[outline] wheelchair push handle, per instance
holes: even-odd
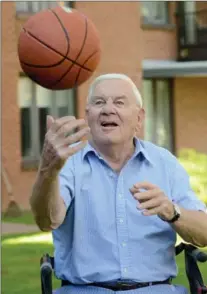
[[[207,261],[207,255],[206,253],[199,250],[200,249],[194,249],[196,250],[192,251],[192,255],[194,258],[196,260],[203,263]]]
[[[42,286],[42,292],[45,294],[52,294],[52,274],[53,270],[52,263],[50,256],[47,254],[43,256],[40,261],[40,271]]]
[[[41,258],[40,263],[40,268],[41,272],[45,272],[49,273],[50,271],[52,274],[52,264],[50,256],[47,254],[46,254]]]
[[[196,247],[192,245],[187,245],[186,248],[187,246],[187,251],[189,255],[193,257],[195,261],[202,262],[206,262],[207,260],[207,254]]]

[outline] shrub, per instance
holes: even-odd
[[[178,159],[188,173],[190,177],[190,181],[192,189],[194,190],[198,197],[200,199],[206,203],[207,205],[207,155],[196,151],[193,149],[181,149],[178,155]]]

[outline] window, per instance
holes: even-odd
[[[141,7],[142,23],[145,24],[153,24],[162,25],[167,24],[169,23],[169,19],[168,6],[169,5],[167,1],[141,1]]]
[[[62,5],[70,7],[71,5],[71,1],[17,1],[16,4],[16,12],[19,13],[36,13],[42,10],[54,7],[58,5]]]
[[[144,107],[146,112],[145,127],[145,139],[154,143],[171,151],[173,151],[173,142],[172,135],[173,133],[171,119],[172,121],[172,115],[171,102],[170,95],[171,97],[170,88],[170,80],[157,80],[145,79],[143,82],[143,91]]]
[[[40,155],[44,140],[46,129],[46,115],[49,114],[53,115],[55,117],[60,117],[68,115],[76,115],[75,94],[74,90],[54,91],[46,89],[38,85],[31,80],[25,76],[20,76],[18,83],[18,103],[20,108],[21,128],[21,148],[22,156],[24,161],[38,160]]]

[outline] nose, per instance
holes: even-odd
[[[112,100],[113,99],[108,99],[106,103],[104,104],[102,108],[101,113],[107,115],[111,114],[115,114],[116,111],[115,110],[114,104]]]

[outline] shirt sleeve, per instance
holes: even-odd
[[[176,158],[175,167],[173,175],[173,179],[171,188],[172,194],[172,200],[183,208],[191,210],[200,210],[206,212],[207,208],[205,204],[200,200],[191,188],[189,176],[181,164],[180,164],[178,160]]]
[[[60,170],[59,175],[59,183],[60,195],[63,199],[67,208],[68,209],[74,196],[74,176],[73,161],[71,157],[70,159],[68,159],[62,169]]]

